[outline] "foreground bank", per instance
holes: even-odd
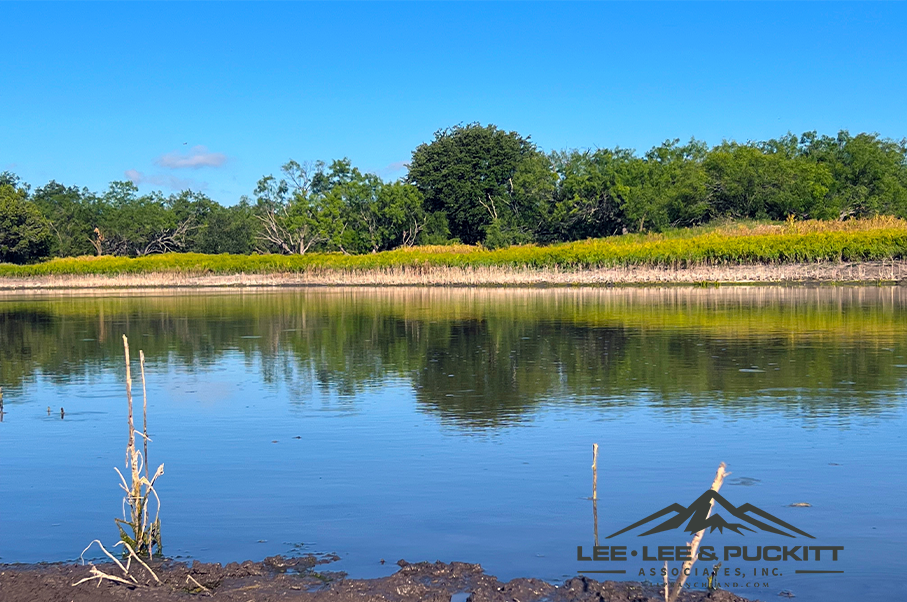
[[[240,287],[335,286],[568,286],[686,284],[768,284],[837,283],[890,284],[907,282],[907,259],[881,261],[732,265],[700,265],[682,268],[635,266],[574,269],[556,267],[446,266],[418,266],[377,268],[360,270],[338,269],[312,269],[295,272],[250,273],[153,272],[101,274],[97,273],[0,277],[0,290],[57,289]]]
[[[534,602],[543,600],[553,602],[664,602],[659,586],[629,582],[600,582],[584,577],[574,577],[557,586],[537,579],[521,578],[504,583],[486,574],[479,565],[462,563],[398,563],[401,568],[389,577],[368,580],[346,579],[343,575],[316,570],[326,561],[308,557],[291,559],[273,557],[261,562],[232,563],[227,565],[167,563],[152,566],[154,575],[135,565],[128,571],[136,580],[129,586],[107,579],[94,579],[75,585],[78,581],[92,576],[90,566],[61,564],[43,565],[0,565],[0,590],[4,602],[57,602],[61,600],[76,602],[107,602],[129,600],[164,602],[211,597],[230,602],[267,602],[272,600],[310,602],[361,602],[382,601],[405,602]],[[719,590],[709,592],[690,590],[681,593],[678,602],[747,602],[744,598]],[[118,577],[128,577],[113,564],[97,566],[101,572]]]

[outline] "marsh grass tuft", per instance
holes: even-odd
[[[151,558],[162,553],[160,512],[160,499],[154,488],[155,481],[164,473],[164,465],[160,465],[150,479],[145,461],[147,454],[147,444],[150,440],[147,435],[147,399],[144,370],[144,354],[140,350],[140,357],[143,392],[143,430],[140,434],[135,427],[133,417],[133,404],[129,345],[127,337],[123,335],[126,366],[126,387],[128,406],[128,440],[126,450],[126,466],[130,473],[130,481],[126,479],[118,468],[114,468],[121,478],[121,487],[126,493],[123,504],[124,519],[115,519],[120,532],[121,542],[137,555]],[[143,438],[145,454],[136,449],[135,440],[137,434]],[[149,508],[154,505],[153,519]],[[141,475],[144,467],[145,474]]]

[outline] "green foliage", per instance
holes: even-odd
[[[46,257],[51,250],[52,237],[48,223],[35,206],[27,201],[25,189],[15,189],[11,184],[0,184],[0,262],[25,263]]]
[[[832,175],[829,194],[839,214],[830,217],[866,217],[882,214],[907,216],[907,141],[903,140],[899,142],[880,138],[876,135],[863,133],[853,137],[844,129],[834,138],[818,135],[814,132],[808,132],[801,137],[801,153],[811,160],[826,167]]]
[[[255,249],[255,237],[261,222],[256,219],[253,208],[244,197],[236,206],[225,207],[215,204],[206,215],[189,247],[195,252],[211,254],[229,253],[243,255],[252,253]]]
[[[96,197],[87,188],[67,187],[52,180],[44,186],[36,190],[31,200],[48,220],[54,235],[52,254],[56,256],[76,256],[94,254],[95,249],[92,243],[93,229],[101,223],[100,206]]]
[[[555,168],[559,176],[559,186],[553,201],[553,208],[549,240],[573,240],[618,234],[627,229],[626,208],[632,208],[631,193],[642,182],[643,162],[630,150],[617,148],[613,150],[602,149],[594,151],[571,151],[553,155]]]
[[[787,215],[794,215],[801,218],[821,218],[837,217],[829,204],[828,192],[832,183],[832,177],[828,168],[796,153],[786,153],[773,147],[777,141],[770,141],[761,147],[751,144],[724,143],[709,153],[703,164],[711,182],[711,206],[713,215],[733,218],[746,217],[760,219],[783,219]]]
[[[319,248],[328,248],[341,245],[345,223],[340,218],[340,203],[338,198],[329,194],[333,187],[344,183],[350,174],[343,173],[342,168],[329,174],[324,172],[324,165],[320,163],[303,165],[291,160],[281,168],[285,178],[280,180],[270,175],[261,179],[255,191],[257,203],[256,216],[262,223],[256,238],[261,251],[270,253],[291,254],[303,254]]]
[[[474,123],[437,131],[431,143],[421,145],[414,150],[409,168],[408,182],[416,186],[425,197],[426,209],[431,212],[445,211],[452,234],[464,242],[472,244],[484,240],[487,228],[497,220],[519,224],[525,211],[529,219],[536,212],[537,190],[545,187],[532,181],[532,176],[538,174],[537,167],[522,165],[524,161],[538,159],[540,153],[530,141],[517,133],[499,130],[493,125],[484,126]],[[513,182],[516,177],[520,182],[520,188]]]
[[[805,222],[787,226],[762,226],[719,229],[681,230],[665,234],[637,234],[544,246],[527,245],[491,250],[476,246],[424,247],[404,248],[372,254],[313,253],[289,255],[206,255],[190,253],[175,253],[135,258],[103,257],[98,258],[58,259],[31,266],[0,266],[0,276],[25,276],[59,274],[123,274],[169,272],[193,273],[290,273],[311,270],[365,270],[406,267],[423,268],[436,266],[475,267],[479,266],[586,268],[622,266],[651,266],[684,267],[694,265],[708,265],[899,259],[907,258],[907,221],[892,219],[852,221],[837,227],[840,222]]]
[[[406,179],[389,183],[352,165],[349,159],[301,164],[291,160],[282,167],[279,177],[262,177],[250,198],[228,208],[197,192],[141,194],[131,182],[114,182],[101,194],[51,181],[28,197],[30,188],[9,172],[0,173],[0,182],[16,191],[21,201],[41,215],[52,234],[50,251],[35,247],[26,254],[33,259],[43,254],[57,256],[108,255],[132,257],[171,252],[302,255],[313,253],[374,254],[421,245],[479,244],[491,251],[517,245],[560,243],[635,233],[656,233],[732,220],[851,220],[886,215],[907,218],[907,141],[894,141],[871,134],[842,131],[832,138],[811,132],[758,142],[724,142],[712,148],[700,141],[669,140],[643,154],[623,147],[560,151],[545,155],[523,135],[473,123],[437,131],[433,140],[414,149]]]
[[[386,184],[374,174],[364,174],[350,164],[348,159],[332,162],[329,172],[320,173],[318,190],[322,190],[330,206],[337,207],[342,230],[337,246],[342,252],[355,253],[374,253],[402,246],[411,246],[417,242],[425,228],[427,215],[424,209],[422,196],[414,186],[400,182]]]

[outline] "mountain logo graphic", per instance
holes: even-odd
[[[813,539],[813,536],[748,503],[737,508],[714,490],[709,489],[687,507],[675,503],[607,537],[612,538],[674,513],[672,517],[646,531],[638,536],[646,536],[678,528],[686,524],[684,531],[694,533],[708,528],[711,532],[717,529],[722,533],[727,529],[744,536],[743,531],[757,532],[759,530],[793,538],[798,534]],[[719,513],[709,515],[712,505],[714,500],[716,510],[720,507],[739,522],[729,522]]]

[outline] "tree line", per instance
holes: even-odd
[[[475,123],[438,130],[431,141],[414,149],[406,177],[390,182],[354,167],[348,159],[303,164],[290,160],[277,175],[263,176],[252,193],[231,206],[224,206],[200,192],[188,190],[166,196],[159,192],[141,194],[133,182],[113,182],[103,193],[53,182],[33,190],[13,173],[0,173],[0,262],[25,263],[51,257],[91,255],[140,256],[164,252],[304,254],[310,252],[372,253],[411,245],[464,243],[496,248],[513,244],[549,243],[701,225],[717,219],[845,219],[886,215],[907,217],[907,140],[896,141],[873,134],[840,132],[834,137],[811,132],[758,142],[725,141],[712,147],[701,141],[669,140],[641,155],[627,148],[572,150],[547,153],[521,134]]]

